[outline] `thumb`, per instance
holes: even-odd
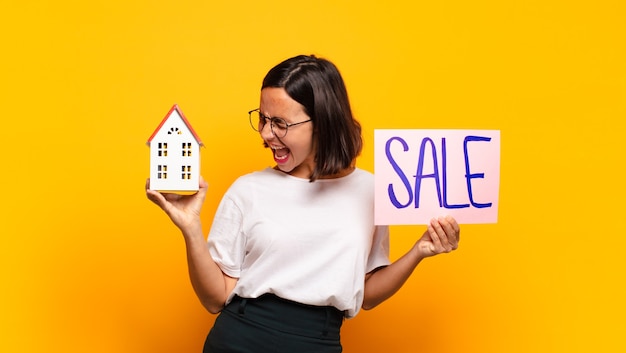
[[[426,257],[432,256],[436,254],[436,250],[435,246],[432,242],[428,241],[423,241],[422,239],[419,244],[418,248],[423,256]]]

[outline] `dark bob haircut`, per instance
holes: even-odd
[[[268,72],[263,81],[262,88],[284,88],[287,94],[293,99],[304,106],[305,113],[312,119],[314,130],[313,135],[316,151],[316,166],[310,177],[311,182],[318,178],[336,174],[351,166],[356,158],[360,153],[362,148],[361,126],[353,117],[344,81],[336,66],[329,61],[315,56],[300,55],[283,61]]]

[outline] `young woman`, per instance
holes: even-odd
[[[405,255],[393,263],[389,261],[389,227],[374,225],[374,179],[372,174],[355,167],[355,159],[360,153],[362,145],[360,124],[353,118],[344,82],[335,65],[325,59],[303,55],[288,59],[271,69],[263,81],[259,108],[249,112],[250,122],[272,155],[276,166],[239,177],[224,195],[213,220],[207,243],[202,232],[200,212],[207,190],[207,183],[201,179],[199,192],[190,196],[157,193],[146,188],[147,197],[161,207],[181,231],[185,240],[191,283],[201,302],[210,313],[220,313],[205,342],[204,352],[222,353],[226,352],[319,353],[341,352],[340,329],[344,318],[354,317],[361,308],[371,309],[390,297],[403,285],[416,267],[424,258],[457,249],[461,229],[452,217],[433,219],[422,236]]]

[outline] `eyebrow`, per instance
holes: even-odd
[[[270,120],[273,119],[280,119],[286,122],[286,118],[285,120],[284,118],[275,116],[273,117],[266,115],[259,110],[259,114],[265,118],[270,119]]]

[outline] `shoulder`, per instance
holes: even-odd
[[[353,174],[361,178],[367,178],[373,180],[374,176],[375,175],[371,172],[360,168],[355,168]]]
[[[362,169],[356,168],[353,172],[346,176],[336,179],[332,179],[322,180],[322,182],[331,182],[337,190],[339,190],[356,195],[367,195],[374,192],[374,175],[370,172]]]
[[[254,183],[259,182],[270,179],[275,178],[276,174],[272,168],[268,167],[267,168],[239,176],[233,183],[233,185],[244,184]]]
[[[372,172],[358,168],[357,168],[347,177],[349,177],[351,181],[361,183],[359,184],[364,184],[364,186],[373,186],[374,184],[374,175]]]
[[[248,194],[254,190],[261,190],[266,187],[270,187],[276,183],[280,179],[278,173],[270,167],[239,176],[230,186],[226,193],[231,195],[236,194],[241,194],[245,195]]]

